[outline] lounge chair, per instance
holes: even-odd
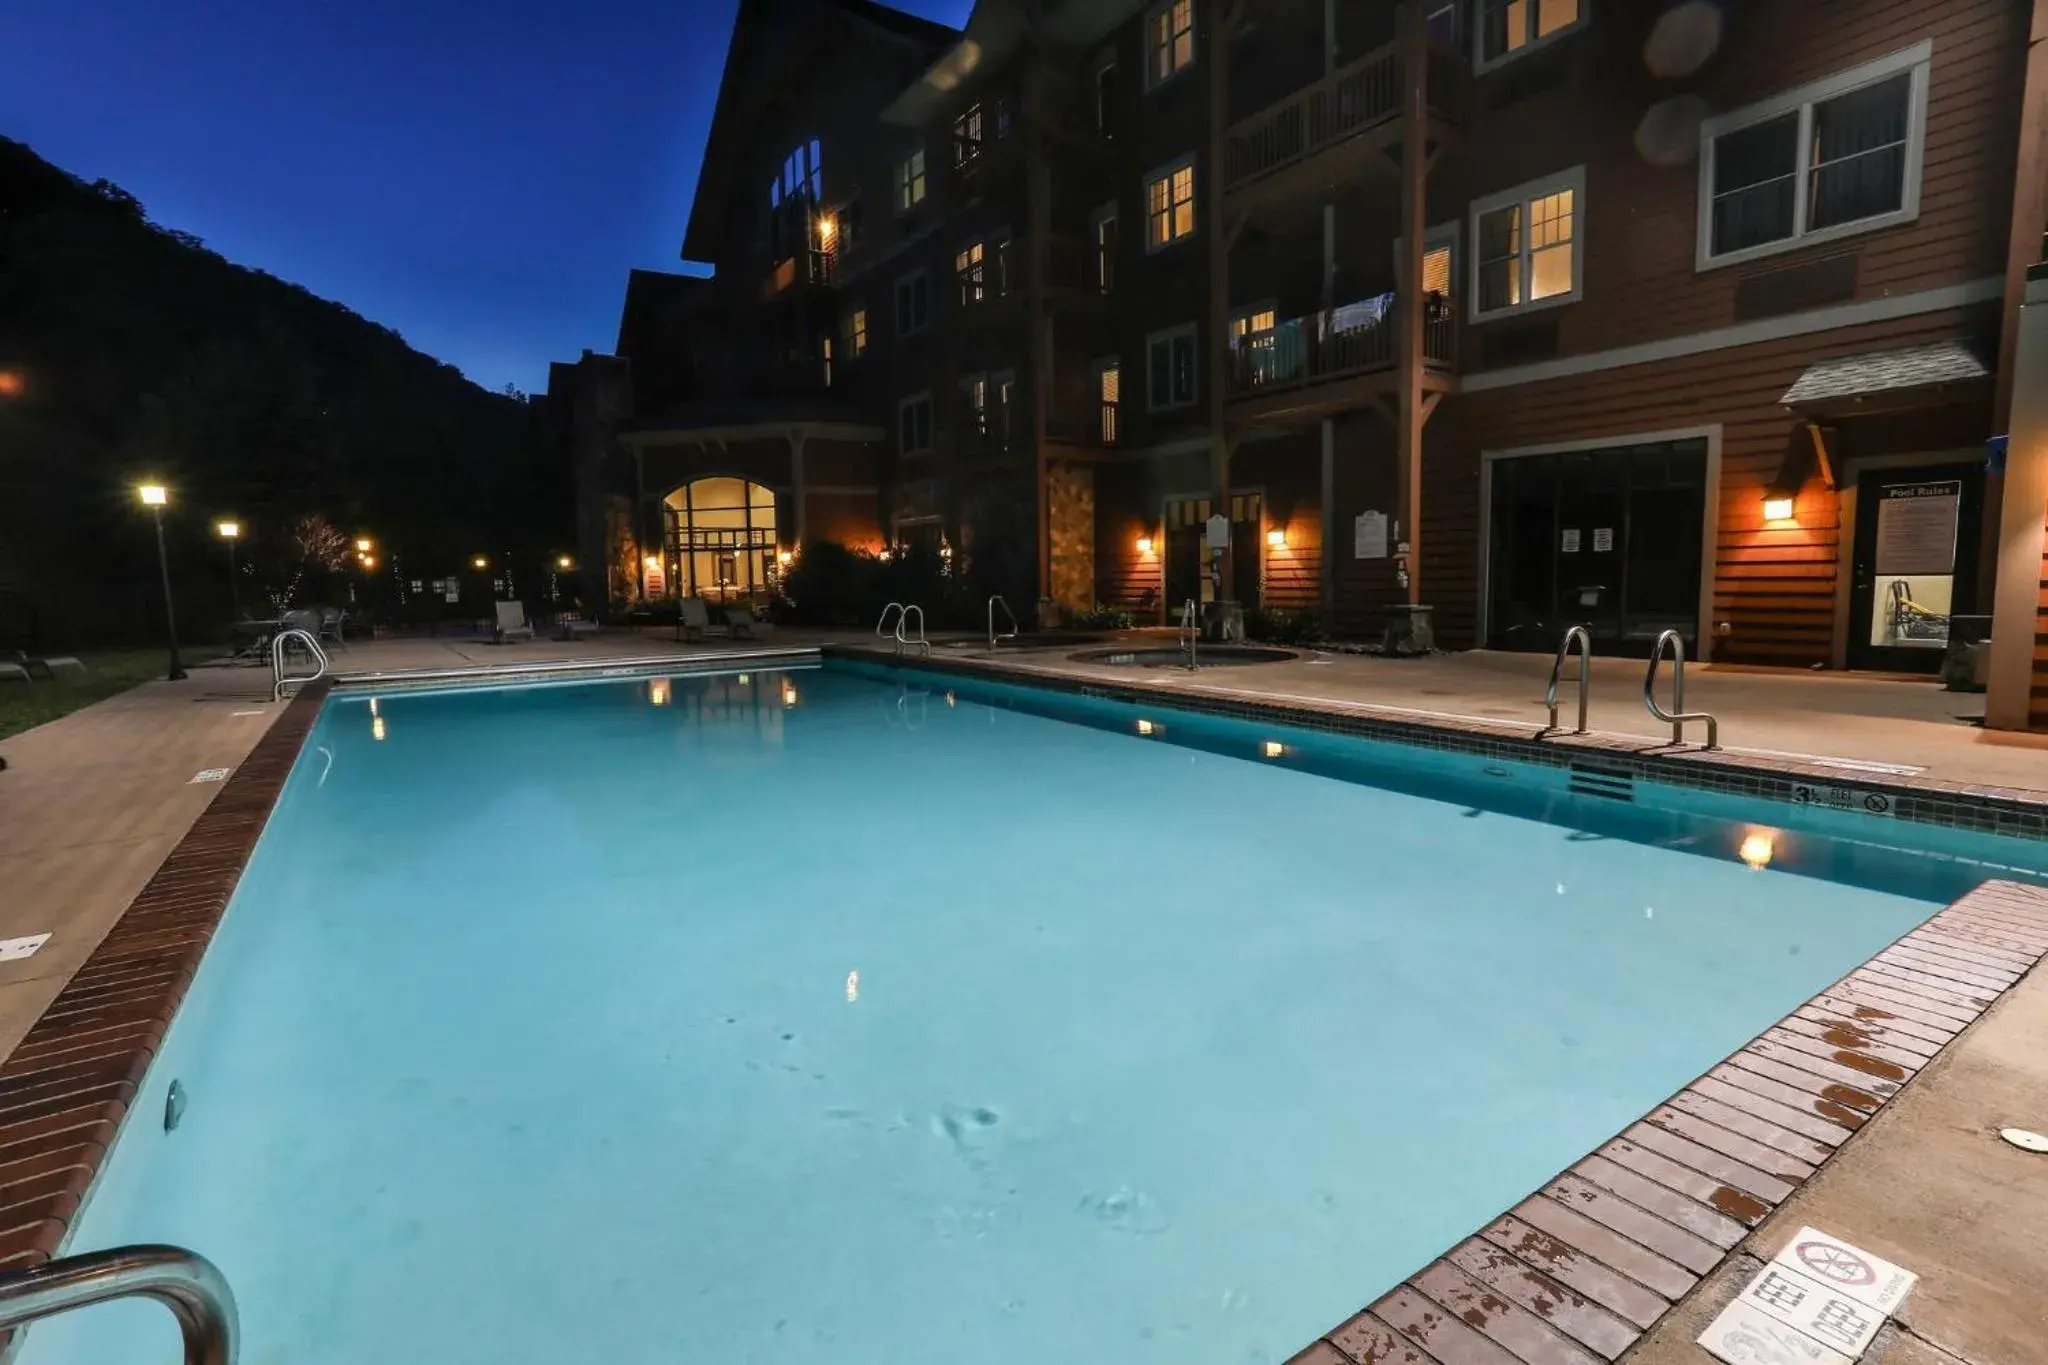
[[[494,604],[496,615],[494,638],[498,643],[508,643],[515,639],[533,640],[534,631],[526,616],[523,602],[515,601],[499,601]]]
[[[554,638],[559,641],[573,641],[580,638],[601,633],[602,627],[598,621],[585,619],[574,615],[557,615],[554,621]]]
[[[710,626],[709,612],[705,603],[701,598],[683,598],[679,605],[678,633],[679,639],[688,640],[692,638],[703,641]]]
[[[0,681],[15,681],[26,683],[31,682],[31,676],[25,667],[21,664],[9,662],[0,662]]]
[[[726,615],[731,638],[758,638],[773,631],[772,623],[756,618],[745,605],[727,608]]]
[[[75,671],[82,678],[88,671],[81,660],[72,656],[48,656],[9,650],[0,652],[0,665],[21,670],[26,679],[54,679],[59,670]],[[12,677],[12,673],[0,673],[0,676]]]

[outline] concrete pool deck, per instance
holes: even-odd
[[[1912,1022],[1906,1037],[1835,1050],[1880,1062],[1904,1046],[1920,1076],[1833,1157],[1773,1213],[1742,1204],[1738,1228],[1679,1173],[1637,1184],[1643,1205],[1619,1197],[1602,1238],[1663,1282],[1678,1305],[1623,1337],[1592,1327],[1600,1346],[1550,1327],[1525,1305],[1490,1296],[1485,1261],[1439,1261],[1396,1291],[1383,1316],[1362,1315],[1303,1353],[1325,1365],[1393,1359],[1486,1365],[1605,1357],[1684,1362],[1708,1358],[1691,1340],[1747,1276],[1745,1256],[1768,1257],[1803,1222],[1843,1236],[1919,1272],[1924,1282],[1867,1360],[1986,1362],[2048,1359],[2048,1249],[2028,1236],[2048,1219],[2048,1163],[1997,1143],[1998,1126],[2048,1127],[2048,976],[2027,975],[2038,955],[2031,901],[2018,939],[1964,925],[1957,943],[1902,954],[1943,976],[1959,970],[1998,1003],[1974,1025],[1949,1012],[1935,1028],[1945,1050]],[[0,744],[11,765],[0,783],[0,936],[52,932],[38,955],[0,968],[0,1135],[0,1235],[34,1228],[37,1243],[76,1206],[48,1205],[51,1161],[96,1160],[113,1133],[105,1107],[124,1104],[133,1082],[85,1071],[82,1043],[21,1041],[118,924],[132,935],[136,893],[153,906],[187,874],[159,865],[169,853],[206,860],[218,834],[179,843],[223,791],[235,792],[218,814],[254,843],[256,788],[190,781],[199,769],[240,766],[286,708],[269,704],[267,669],[204,669],[182,684],[153,683]],[[1955,717],[1981,709],[1981,699],[1940,692],[1928,683],[1705,670],[1689,679],[1689,702],[1721,713],[1724,744],[1915,769],[1887,779],[1968,784],[2008,794],[2048,794],[2048,746],[1994,741]],[[1455,717],[1534,732],[1548,661],[1486,654],[1401,662],[1349,656],[1187,672],[1074,664],[1063,649],[1003,652],[1003,667],[1253,702],[1260,697]],[[656,632],[617,632],[589,640],[496,646],[470,639],[367,641],[336,654],[337,674],[674,658],[680,663],[733,649],[724,639],[682,646]],[[1592,724],[1648,751],[1659,741],[1640,705],[1641,664],[1596,663]],[[88,966],[80,1019],[102,1013],[135,972],[103,960]],[[59,1114],[85,1115],[72,1156],[42,1152],[17,1124],[48,1132]],[[1736,1254],[1673,1278],[1650,1246],[1702,1254],[1684,1237]],[[1751,1083],[1748,1119],[1725,1114],[1721,1135],[1782,1119],[1767,1083]],[[871,635],[776,631],[761,646],[872,645]],[[282,752],[262,759],[258,783],[281,784]],[[971,659],[983,650],[940,641],[940,660]],[[1829,1059],[1792,1063],[1826,1088]],[[177,931],[196,953],[212,926]],[[1619,1290],[1626,1302],[1646,1286],[1631,1280]],[[2020,912],[1991,905],[1990,924]]]

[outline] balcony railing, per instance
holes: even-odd
[[[1225,188],[1230,191],[1400,116],[1404,83],[1399,42],[1387,44],[1231,127],[1226,133]],[[1453,49],[1432,43],[1427,67],[1428,99],[1432,112],[1454,117],[1463,102],[1464,72]]]
[[[840,256],[836,248],[824,248],[800,252],[777,263],[763,284],[762,299],[772,299],[789,289],[801,285],[835,286],[839,279]]]
[[[1271,329],[1250,333],[1234,343],[1230,358],[1230,395],[1240,397],[1395,368],[1398,358],[1394,294],[1388,293],[1329,310],[1282,321]],[[1423,343],[1425,363],[1441,367],[1454,363],[1455,311],[1450,300],[1432,294],[1426,304]]]

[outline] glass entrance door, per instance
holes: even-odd
[[[1678,629],[1692,653],[1697,649],[1706,485],[1706,445],[1702,439],[1498,459],[1492,465],[1490,495],[1488,647],[1553,652],[1570,625],[1585,625],[1599,652],[1643,655],[1663,629]]]
[[[1948,642],[1951,616],[1973,612],[1981,525],[1982,469],[1961,464],[1863,471],[1858,477],[1848,650],[1850,667],[1933,673],[1938,670]]]

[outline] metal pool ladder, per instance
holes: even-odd
[[[1187,668],[1191,671],[1199,670],[1197,657],[1199,633],[1198,605],[1194,599],[1188,599],[1183,606],[1183,616],[1178,638],[1178,648],[1187,654]]]
[[[932,648],[925,634],[924,615],[921,606],[891,601],[886,605],[875,630],[877,637],[893,638],[896,653],[901,654],[911,648],[921,648],[926,658],[932,654]],[[906,630],[913,613],[917,622],[914,636]],[[893,616],[894,624],[893,637],[888,629]]]
[[[329,660],[315,636],[306,630],[294,628],[280,631],[272,640],[273,688],[273,701],[282,701],[287,687],[298,687],[316,680],[328,672]],[[285,671],[285,646],[292,641],[302,642],[316,663],[316,671],[309,676],[287,675]]]
[[[0,1330],[90,1305],[135,1296],[154,1298],[175,1315],[183,1341],[184,1365],[235,1365],[239,1335],[238,1316],[233,1295],[224,1277],[210,1261],[194,1253],[168,1245],[135,1245],[62,1258],[22,1271],[0,1275]]]
[[[1555,732],[1558,727],[1558,696],[1562,673],[1575,641],[1579,646],[1579,662],[1576,735],[1588,733],[1588,712],[1591,646],[1589,632],[1585,626],[1575,624],[1566,632],[1550,676],[1546,696],[1548,718],[1545,733]]]
[[[988,648],[992,654],[1000,640],[1015,640],[1019,632],[1018,622],[1006,601],[1000,594],[989,597],[988,606]],[[995,612],[999,604],[1011,627],[1006,634],[998,634],[995,622]]]
[[[1672,724],[1672,745],[1679,745],[1684,743],[1684,725],[1689,722],[1704,722],[1707,728],[1706,750],[1718,749],[1718,722],[1712,714],[1704,712],[1685,712],[1684,707],[1684,677],[1685,657],[1682,637],[1677,630],[1665,630],[1659,637],[1653,650],[1645,678],[1643,693],[1646,707],[1654,719]],[[1659,667],[1668,644],[1671,648],[1673,659],[1673,710],[1668,713],[1656,701],[1655,686]]]

